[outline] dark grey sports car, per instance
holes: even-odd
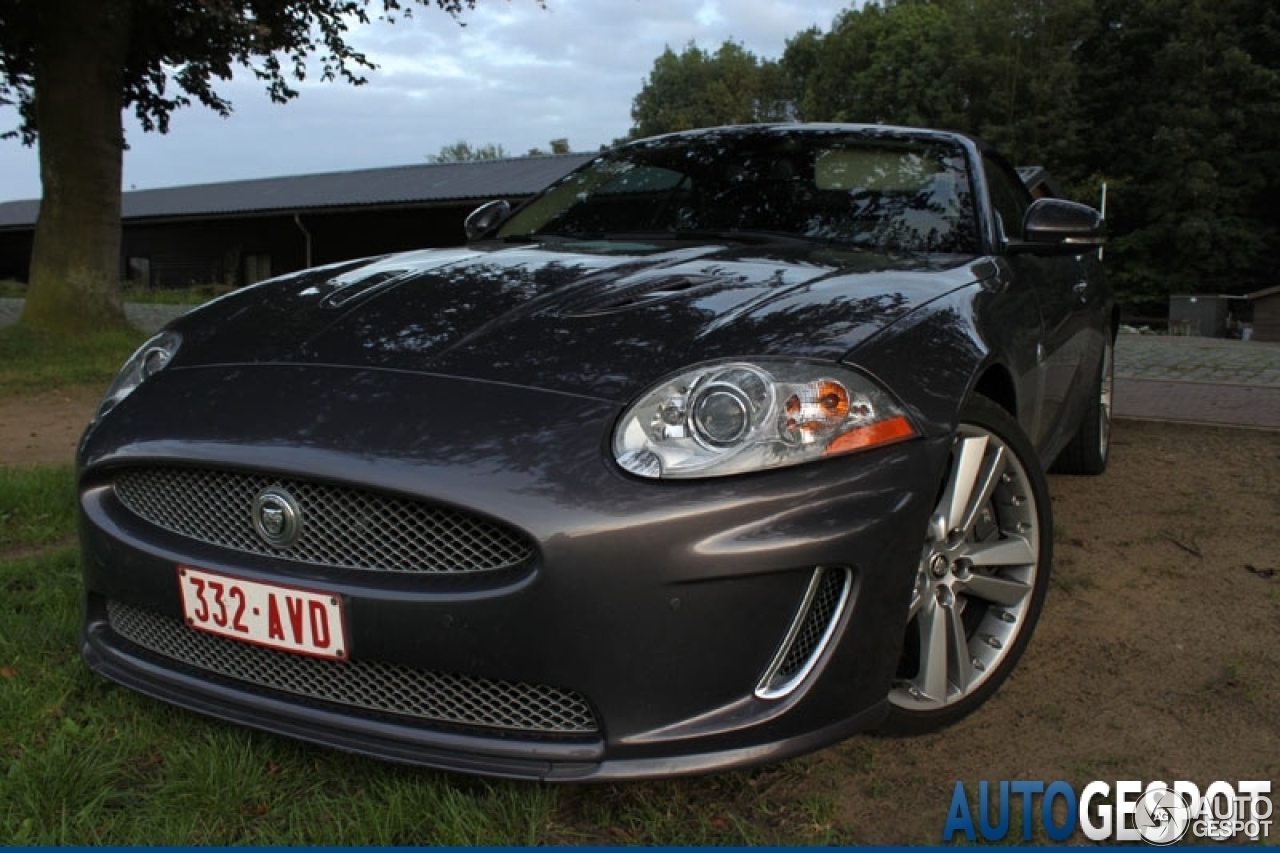
[[[1028,643],[1049,583],[1052,529],[1044,466],[1098,474],[1107,460],[1115,308],[1095,258],[1103,226],[1091,207],[1030,196],[1008,164],[977,140],[953,133],[881,127],[788,125],[704,130],[640,141],[601,156],[514,211],[492,202],[468,219],[469,246],[355,261],[285,276],[226,296],[177,320],[126,363],[81,442],[79,475],[86,595],[82,656],[97,673],[141,692],[224,719],[383,758],[477,773],[555,779],[613,779],[706,771],[780,759],[870,728],[912,733],[945,725],[972,711],[998,688]]]

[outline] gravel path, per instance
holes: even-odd
[[[125,307],[126,315],[133,325],[146,332],[156,332],[171,320],[188,310],[192,306],[177,306],[149,304],[127,303]],[[22,311],[23,300],[11,298],[0,298],[0,327],[16,323]]]

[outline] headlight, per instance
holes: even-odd
[[[130,394],[144,381],[167,366],[179,348],[182,336],[177,332],[167,331],[154,336],[142,345],[126,362],[110,385],[98,409],[97,417],[102,417]]]
[[[869,379],[844,367],[800,362],[758,363],[733,362],[711,364],[689,369],[663,381],[640,397],[624,414],[614,433],[613,450],[616,462],[629,472],[649,478],[686,478],[720,476],[794,464],[902,440],[916,434],[900,405]]]

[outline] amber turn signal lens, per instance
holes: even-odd
[[[886,420],[855,428],[839,436],[828,445],[823,453],[828,456],[884,444],[912,437],[914,430],[905,416],[896,416]]]
[[[841,420],[847,416],[850,406],[849,391],[841,384],[831,380],[824,380],[818,384],[816,397],[819,406],[824,416],[831,420]]]

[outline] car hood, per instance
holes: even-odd
[[[185,337],[173,367],[255,363],[339,365],[460,376],[620,401],[628,399],[661,376],[690,364],[720,358],[776,356],[833,360],[914,308],[983,276],[971,256],[907,258],[779,244],[698,246],[576,242],[563,244],[428,250],[307,270],[235,292],[186,315],[174,325]]]

